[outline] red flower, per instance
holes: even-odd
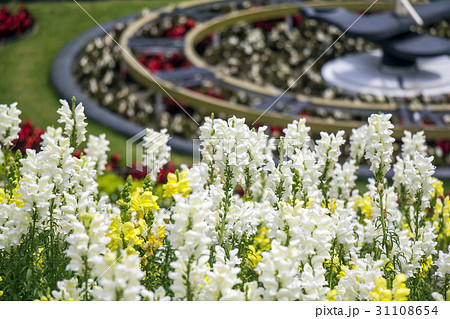
[[[9,11],[10,10],[3,5],[0,11],[0,39],[9,37],[23,33],[33,25],[34,19],[30,11],[26,9],[22,4],[19,10],[15,14]]]

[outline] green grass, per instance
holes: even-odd
[[[52,62],[64,45],[86,30],[96,26],[94,22],[73,2],[46,2],[44,3],[28,3],[27,7],[31,9],[36,19],[38,27],[37,32],[19,41],[0,48],[0,103],[7,104],[17,101],[22,112],[22,120],[28,119],[38,126],[44,128],[50,125],[55,125],[58,117],[56,111],[59,107],[59,102],[60,97],[53,88],[50,79],[50,73]],[[141,11],[144,8],[155,8],[181,1],[179,0],[156,0],[148,1],[129,0],[125,1],[91,2],[78,2],[100,23]],[[125,137],[89,119],[88,133],[96,135],[106,133],[107,137],[111,142],[111,154],[116,152],[125,155]],[[191,157],[177,154],[173,154],[172,158],[178,164],[183,162],[188,163],[192,161]],[[15,10],[19,6],[16,2],[8,5]]]

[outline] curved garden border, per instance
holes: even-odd
[[[230,114],[245,118],[249,121],[254,121],[258,119],[261,123],[281,126],[285,126],[297,118],[297,117],[271,112],[264,113],[246,106],[222,100],[204,95],[173,84],[160,78],[157,74],[152,74],[154,80],[148,76],[147,72],[142,69],[137,61],[131,58],[132,52],[127,46],[128,40],[142,27],[157,17],[156,13],[135,20],[123,33],[120,39],[120,44],[126,50],[122,52],[122,58],[134,79],[145,86],[152,87],[159,90],[163,87],[171,96],[184,102],[201,111]],[[271,8],[264,7],[232,13],[211,20],[201,24],[186,35],[185,54],[192,63],[199,67],[209,67],[195,54],[193,46],[210,33],[216,30],[239,21],[249,21],[289,14],[296,14],[300,7],[309,5],[320,6],[331,6],[332,2],[306,2],[291,4],[282,4]],[[343,130],[350,134],[353,128],[359,127],[362,123],[355,121],[329,121],[317,118],[311,118],[306,121],[314,132],[325,131],[334,131]],[[425,130],[428,138],[437,138],[450,137],[450,131],[448,127],[432,126],[425,129],[420,125],[398,127],[394,128],[394,137],[403,137],[403,131],[407,129],[413,132]],[[339,101],[329,101],[317,98],[309,98],[305,100],[312,105],[325,106],[335,106],[350,109],[354,108],[356,104]],[[247,82],[244,87],[260,94],[270,95],[276,97],[281,93],[274,89],[268,90],[260,88],[253,90],[255,86]],[[365,103],[358,103],[357,106],[366,109],[371,109],[375,111],[392,111],[392,107],[388,105],[373,105]],[[243,81],[238,79],[219,75],[218,77],[230,86],[241,87]],[[367,2],[356,1],[351,3],[339,4],[356,9],[367,6]],[[442,112],[450,108],[450,105],[429,105],[428,109]],[[169,6],[165,12],[170,12],[175,10],[178,6]],[[377,7],[387,8],[389,3],[381,3]],[[182,6],[186,7],[192,3],[187,3]]]
[[[87,117],[107,127],[128,137],[134,136],[146,128],[146,127],[132,122],[101,106],[86,94],[83,91],[78,84],[73,74],[72,70],[82,49],[93,39],[99,36],[104,35],[104,31],[98,27],[94,27],[85,32],[70,42],[59,52],[52,65],[51,74],[51,79],[52,83],[60,95],[65,99],[69,101],[76,95],[78,101],[82,102],[85,108],[85,112]],[[192,142],[178,137],[172,137],[168,143],[175,151],[185,154],[192,154],[193,148]],[[140,13],[124,17],[101,24],[106,31],[112,30],[117,23],[126,23],[139,17]]]

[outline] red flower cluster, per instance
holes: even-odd
[[[170,71],[176,68],[184,68],[190,66],[189,61],[183,56],[178,53],[174,53],[169,55],[161,53],[156,54],[143,54],[138,57],[139,62],[151,71],[151,72],[156,73],[160,71]]]
[[[174,163],[175,162],[171,161],[165,165],[160,171],[158,174],[157,180],[157,184],[164,183],[167,181],[167,175],[170,173],[174,173],[176,168]],[[141,170],[136,169],[137,166],[136,163],[133,163],[133,168],[130,169],[126,171],[125,177],[129,175],[131,175],[133,179],[142,179],[146,177],[148,170],[147,172],[147,167],[145,167]]]
[[[25,154],[26,149],[33,149],[39,152],[41,141],[41,136],[45,131],[37,127],[33,127],[32,123],[31,121],[27,121],[20,124],[21,129],[19,133],[19,138],[13,142],[14,144],[12,148],[14,152],[18,150]]]
[[[186,22],[182,24],[176,24],[172,26],[165,30],[161,36],[163,37],[172,38],[181,38],[190,30],[195,27],[195,20],[188,18]]]
[[[10,11],[7,7],[3,6],[0,11],[0,39],[7,38],[21,34],[31,27],[34,23],[34,19],[30,11],[24,7],[23,3],[15,14]]]
[[[448,141],[436,140],[434,143],[436,147],[438,147],[442,149],[444,153],[444,154],[448,154],[450,151],[450,141]]]

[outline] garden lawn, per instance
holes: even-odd
[[[64,45],[86,30],[96,26],[94,22],[79,8],[75,2],[47,2],[43,3],[26,3],[27,7],[31,10],[37,22],[37,32],[22,40],[0,48],[0,104],[18,102],[22,113],[22,120],[29,119],[37,126],[44,128],[55,123],[58,117],[56,111],[60,106],[58,102],[60,97],[51,84],[50,73],[53,60]],[[91,2],[78,2],[100,23],[105,22],[141,11],[144,8],[155,8],[181,1],[177,0],[164,1],[160,0],[144,1],[125,1]],[[88,133],[98,135],[105,132],[110,142],[111,153],[121,153],[123,160],[125,156],[125,137],[89,119]],[[177,164],[192,162],[192,157],[172,153],[172,158]],[[9,3],[8,6],[15,12],[18,7],[18,3]]]

